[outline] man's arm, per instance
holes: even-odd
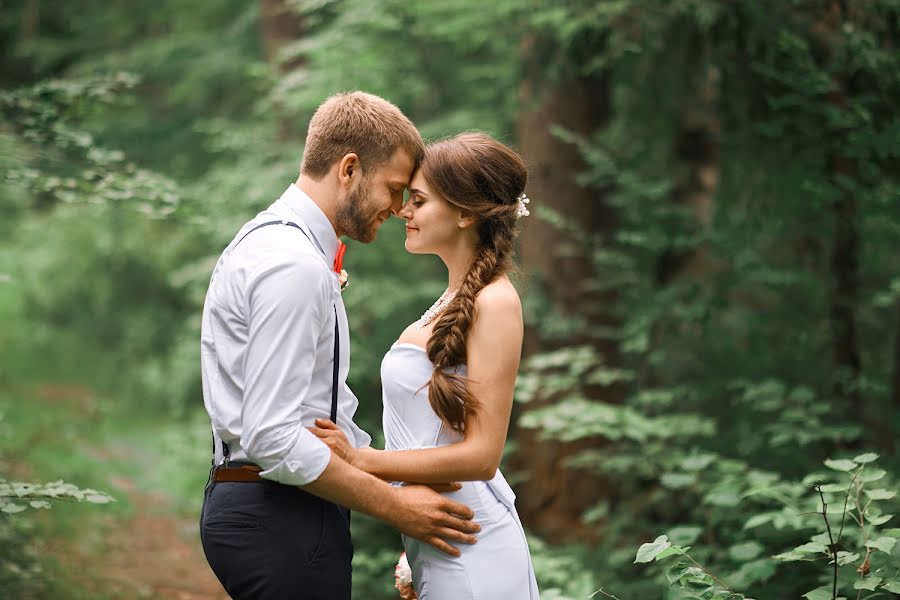
[[[333,453],[330,462],[318,479],[302,487],[305,491],[354,510],[368,514],[391,525],[406,535],[427,543],[453,556],[459,556],[460,552],[447,541],[471,544],[476,542],[474,534],[481,528],[471,520],[475,514],[469,507],[450,500],[425,486],[407,486],[396,488],[373,476],[358,470]]]

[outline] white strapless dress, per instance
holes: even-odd
[[[491,481],[465,482],[461,490],[444,495],[468,506],[476,513],[474,519],[481,527],[476,545],[455,544],[462,554],[457,558],[451,557],[422,542],[402,536],[412,571],[413,582],[420,600],[539,600],[537,584],[523,528],[514,505],[515,495],[499,470]],[[384,358],[381,367],[383,387],[383,425],[387,450],[405,450],[442,446],[461,441],[462,437],[441,422],[429,404],[427,383],[430,379],[433,367],[423,347],[406,343],[395,343]],[[459,372],[465,375],[465,366]]]

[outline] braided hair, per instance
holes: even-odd
[[[475,257],[454,297],[436,322],[426,348],[428,356],[434,366],[429,388],[429,402],[435,413],[449,426],[460,433],[464,432],[466,415],[476,413],[480,403],[469,391],[464,377],[458,375],[458,368],[466,363],[466,346],[468,334],[476,318],[475,301],[478,294],[485,286],[512,270],[518,202],[527,182],[527,170],[523,160],[516,152],[486,134],[478,133],[465,133],[427,146],[420,169],[426,181],[451,203],[474,214],[477,218],[478,244]]]

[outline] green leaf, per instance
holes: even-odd
[[[856,553],[852,553],[844,551],[838,551],[837,556],[838,566],[844,566],[850,564],[854,562],[860,558],[860,554]]]
[[[822,586],[803,595],[802,597],[811,600],[832,600],[832,586]],[[842,596],[838,596],[836,600],[846,600],[846,597]]]
[[[820,552],[827,553],[828,549],[826,545],[818,542],[809,542],[795,548],[794,551],[802,553],[818,553]]]
[[[864,453],[853,458],[853,462],[860,464],[864,464],[875,461],[879,458],[879,455],[874,453]]]
[[[882,578],[875,576],[871,576],[863,578],[854,581],[853,588],[857,590],[865,590],[874,591],[878,585],[882,582]]]
[[[710,465],[716,458],[716,456],[712,454],[701,454],[690,456],[681,461],[680,465],[683,470],[688,471],[701,471]]]
[[[26,510],[25,506],[12,502],[8,502],[0,509],[4,513],[10,514],[14,514]]]
[[[39,509],[48,509],[52,506],[48,501],[44,500],[34,500],[28,503],[32,508]]]
[[[865,490],[866,495],[872,500],[886,500],[894,498],[896,495],[896,491],[879,488],[880,489]]]
[[[697,539],[702,531],[701,527],[693,526],[679,526],[671,529],[667,532],[668,537],[674,544],[693,544]]]
[[[832,600],[832,588],[830,587],[823,586],[810,591],[803,595],[802,597],[811,600]]]
[[[736,491],[728,489],[720,489],[709,492],[704,498],[704,502],[705,502],[714,506],[727,507],[732,507],[737,506],[740,502],[740,497]]]
[[[829,459],[824,461],[825,466],[829,468],[834,470],[848,472],[854,470],[859,466],[856,463],[850,460],[843,459],[835,460]]]
[[[880,550],[886,553],[890,553],[897,541],[897,539],[893,537],[882,536],[875,540],[871,540],[865,545],[868,547]]]
[[[756,558],[763,552],[764,548],[762,545],[754,541],[750,541],[743,543],[734,545],[730,547],[728,551],[731,558],[738,562],[745,562]]]
[[[660,560],[672,555],[683,555],[691,548],[687,547],[683,547],[675,545],[673,545],[664,550],[655,557],[655,560]]]
[[[894,514],[888,514],[875,517],[869,517],[869,523],[876,526],[881,525],[887,522],[893,518]]]
[[[664,473],[660,479],[662,485],[669,488],[676,489],[688,487],[697,482],[696,474],[692,473]]]
[[[799,552],[792,550],[787,552],[778,554],[773,557],[774,558],[781,561],[788,562],[806,560],[811,560],[812,558],[807,554]]]
[[[666,535],[659,535],[653,542],[642,544],[637,553],[634,563],[645,563],[653,561],[659,554],[671,546]]]
[[[879,480],[884,477],[888,473],[882,469],[872,469],[870,470],[864,470],[859,476],[859,480],[863,482],[871,482]]]
[[[900,594],[900,579],[893,579],[884,583],[882,588],[896,594]]]
[[[90,493],[85,496],[84,500],[91,503],[100,504],[105,504],[114,501],[114,498],[102,493]]]
[[[825,484],[820,486],[821,491],[827,493],[846,493],[848,489],[849,485],[832,483],[830,484]]]
[[[749,529],[757,527],[768,522],[771,522],[774,516],[772,513],[761,513],[754,516],[747,520],[743,527],[745,529]]]

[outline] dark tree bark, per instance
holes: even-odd
[[[893,430],[888,432],[887,438],[883,444],[883,447],[893,453],[895,451],[897,440],[900,439],[900,418],[896,418],[900,415],[900,301],[899,299],[896,306],[894,347],[893,354],[893,368],[891,390],[891,403],[889,409],[892,416]]]
[[[853,192],[842,182],[854,180],[857,176],[857,165],[853,159],[843,154],[842,149],[847,146],[848,131],[844,128],[835,128],[830,133],[828,161],[829,176],[838,190],[838,196],[831,206],[834,228],[830,258],[831,280],[829,298],[832,361],[834,372],[833,393],[843,403],[847,413],[857,420],[866,420],[858,383],[862,368],[856,315],[859,290],[859,258],[860,246],[858,216],[858,201]],[[834,61],[840,45],[844,44],[844,28],[847,17],[845,2],[834,1],[828,7],[814,34],[827,61]],[[832,80],[833,86],[825,101],[840,111],[846,110],[849,97],[855,92],[853,82],[840,66],[835,66]]]
[[[286,58],[282,56],[282,50],[284,46],[299,39],[303,32],[303,25],[302,20],[298,14],[292,10],[284,0],[260,0],[260,34],[266,59],[277,76],[282,76],[294,70],[303,66],[304,61],[300,57]],[[296,128],[282,106],[276,105],[278,113],[278,136],[282,141],[297,137],[298,133]]]
[[[27,0],[23,6],[21,22],[21,34],[23,39],[27,40],[31,39],[37,35],[39,27],[40,19],[39,0]]]
[[[862,417],[862,404],[857,382],[861,372],[861,362],[856,317],[858,290],[859,237],[857,219],[857,201],[852,192],[843,191],[832,207],[835,228],[830,263],[832,279],[831,292],[829,300],[832,337],[832,358],[835,369],[834,394],[844,402],[849,412],[858,418]],[[850,160],[841,156],[834,156],[831,161],[832,175],[852,177],[854,170]]]
[[[671,203],[689,208],[698,229],[706,229],[711,225],[716,191],[718,186],[720,153],[719,146],[720,124],[716,107],[718,84],[718,70],[712,66],[706,66],[693,101],[686,103],[687,107],[683,112],[673,147],[673,157],[677,167],[676,181],[670,196]],[[690,249],[669,249],[662,254],[657,265],[657,284],[664,286],[683,276],[700,278],[708,274],[712,267],[708,245],[702,244]]]
[[[607,76],[580,77],[569,76],[545,89],[538,88],[547,66],[540,63],[540,54],[533,41],[525,50],[525,62],[531,69],[521,88],[522,109],[517,128],[520,148],[530,167],[528,193],[533,199],[532,207],[544,204],[577,223],[590,235],[610,236],[616,227],[615,214],[605,202],[603,193],[579,185],[575,178],[587,168],[577,148],[554,135],[550,128],[557,126],[586,137],[607,123],[610,111],[610,82]],[[537,431],[521,428],[514,432],[519,444],[513,467],[528,474],[528,479],[519,484],[519,510],[528,527],[553,541],[585,540],[588,534],[581,525],[581,514],[602,499],[612,497],[614,486],[583,470],[574,470],[564,466],[564,461],[584,449],[603,445],[599,439],[571,443],[540,440]],[[529,285],[543,285],[556,310],[561,314],[587,318],[589,325],[565,345],[590,344],[612,368],[622,363],[616,342],[596,333],[614,328],[616,323],[610,309],[615,300],[614,294],[584,286],[598,274],[587,248],[563,255],[557,251],[571,241],[565,233],[543,220],[531,216],[523,225],[521,257],[524,268],[532,277]],[[609,402],[620,402],[623,390],[618,386],[592,386],[587,392],[590,398]],[[539,338],[534,326],[526,330],[525,355],[549,349]],[[552,403],[557,398],[538,398],[529,406],[537,407]]]

